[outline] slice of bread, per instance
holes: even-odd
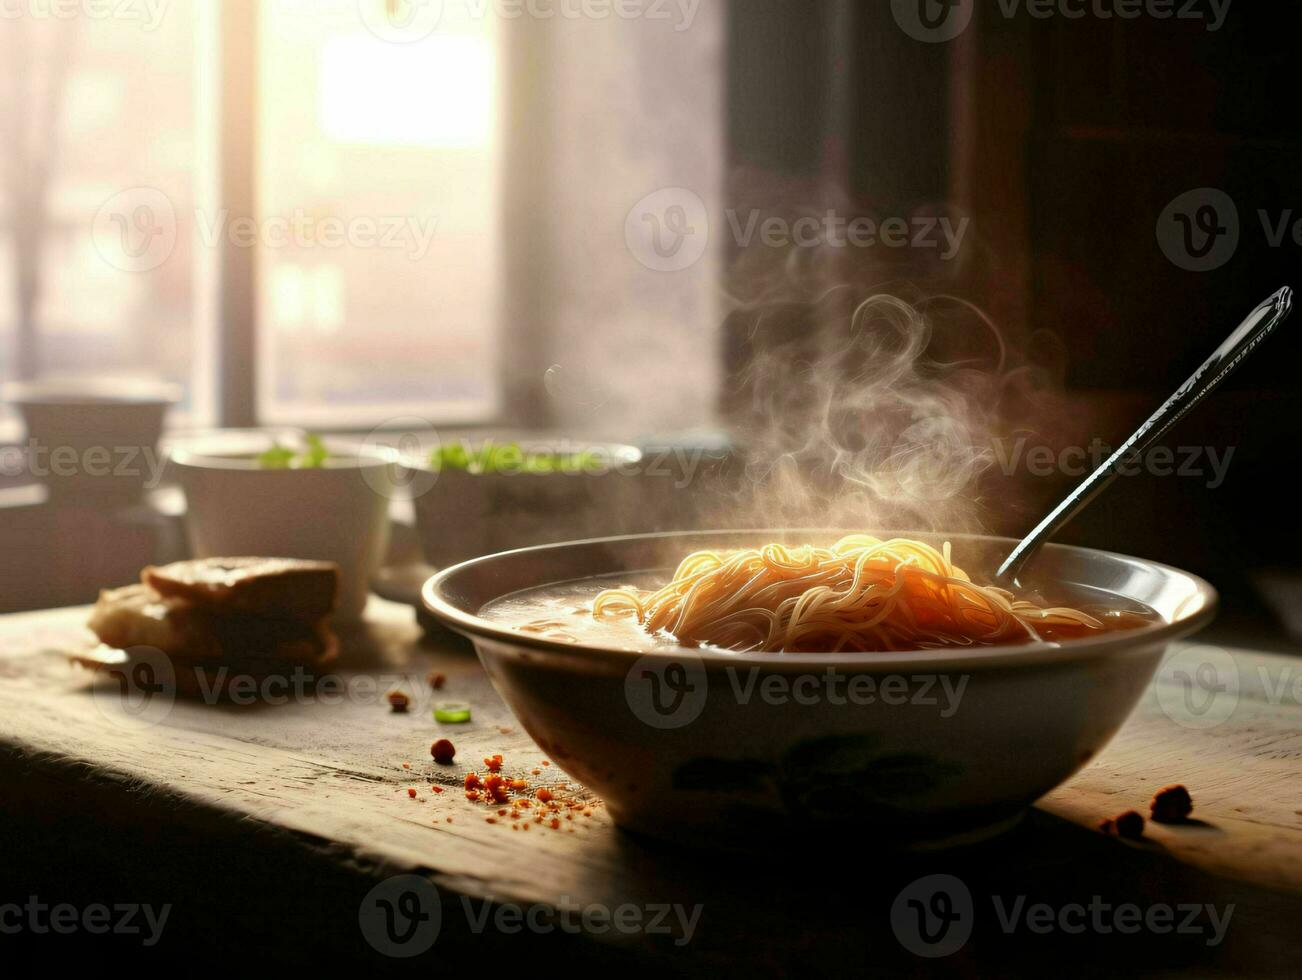
[[[166,653],[202,658],[211,654],[211,644],[193,636],[187,626],[185,612],[187,605],[183,600],[165,600],[145,585],[133,585],[115,589],[102,591],[91,612],[87,625],[102,643],[123,650],[136,646],[154,647]]]
[[[199,559],[179,562],[160,567],[149,566],[142,573],[142,581],[162,597],[183,599],[200,608],[222,615],[249,615],[314,622],[326,616],[334,609],[338,588],[339,568],[332,562],[274,558],[239,557]]]
[[[147,585],[137,585],[101,592],[87,624],[103,645],[129,651],[137,647],[152,647],[170,656],[175,662],[225,664],[245,668],[256,664],[317,665],[335,656],[337,643],[324,618],[313,622],[240,613],[232,615],[202,607],[183,598],[160,596]]]

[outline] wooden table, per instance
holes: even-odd
[[[347,638],[366,665],[340,674],[351,694],[244,706],[177,701],[153,723],[123,714],[120,693],[72,666],[57,652],[78,639],[84,608],[0,617],[0,785],[4,785],[0,906],[36,893],[45,902],[149,902],[173,905],[162,941],[142,951],[139,936],[5,936],[48,958],[73,947],[97,956],[107,949],[190,960],[226,956],[235,948],[293,965],[317,955],[366,965],[384,961],[360,929],[359,911],[373,888],[396,874],[417,873],[434,886],[441,916],[436,941],[417,963],[503,969],[610,969],[688,973],[1097,973],[1149,973],[1167,967],[1208,975],[1294,976],[1302,947],[1302,660],[1242,650],[1225,651],[1240,680],[1233,713],[1209,728],[1207,714],[1180,717],[1180,688],[1165,668],[1126,727],[1098,760],[1040,802],[1018,829],[993,842],[959,851],[892,857],[868,834],[856,853],[829,853],[815,840],[775,840],[768,853],[739,858],[647,841],[616,830],[596,800],[555,831],[543,823],[523,830],[464,799],[460,780],[468,765],[496,752],[537,787],[566,780],[511,719],[469,650],[453,639],[422,641],[410,608],[374,600],[366,631]],[[1022,918],[1007,932],[996,911],[1045,903],[1055,911],[1094,900],[1110,906],[1211,905],[1229,920],[1222,943],[1210,945],[1211,919],[1200,914],[1198,932],[1036,931]],[[954,875],[972,895],[975,930],[958,951],[941,958],[921,958],[906,950],[891,922],[894,899],[913,881],[932,874]],[[1186,826],[1153,825],[1140,843],[1108,837],[1094,829],[1100,818],[1145,805],[1155,789],[1178,780],[1194,793],[1198,821]],[[439,726],[430,715],[433,698],[463,699],[474,706],[471,724]],[[428,747],[441,734],[456,741],[457,765],[435,766]],[[416,696],[410,714],[391,714],[384,695],[399,683]],[[423,677],[434,667],[449,677],[442,693],[429,693]]]

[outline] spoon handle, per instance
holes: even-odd
[[[1180,388],[1165,401],[1119,448],[1051,511],[1012,551],[994,576],[998,584],[1016,584],[1019,572],[1044,543],[1091,501],[1118,475],[1120,464],[1137,456],[1166,433],[1203,400],[1289,315],[1292,305],[1292,289],[1284,287],[1260,304],[1229,336]]]

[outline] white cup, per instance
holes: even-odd
[[[274,442],[270,434],[243,433],[241,441],[219,434],[173,446],[170,459],[187,500],[186,523],[193,555],[197,558],[251,556],[326,560],[338,563],[341,575],[335,620],[344,623],[360,619],[369,595],[369,582],[385,558],[389,535],[389,505],[395,483],[397,456],[381,448],[363,447],[325,440],[330,455],[323,466],[308,468],[266,468],[257,456]],[[263,446],[249,445],[260,438]]]

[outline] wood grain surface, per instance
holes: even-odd
[[[161,716],[134,717],[123,710],[120,690],[69,663],[63,652],[83,641],[84,608],[0,617],[0,777],[8,788],[0,905],[37,876],[47,891],[82,867],[98,887],[171,896],[175,934],[188,943],[214,941],[211,916],[290,955],[310,928],[312,946],[361,963],[381,958],[358,930],[358,911],[372,886],[393,875],[415,871],[435,886],[442,913],[438,941],[426,956],[483,961],[527,950],[568,963],[691,973],[822,973],[874,966],[887,973],[1042,972],[1044,956],[1070,953],[1055,972],[1150,972],[1167,968],[1209,975],[1287,975],[1302,951],[1296,923],[1302,921],[1302,661],[1244,650],[1210,650],[1238,674],[1214,713],[1182,715],[1180,684],[1165,667],[1124,730],[1091,765],[1041,801],[1017,830],[982,846],[928,855],[894,856],[869,834],[857,854],[826,853],[817,840],[775,840],[767,854],[733,857],[636,838],[614,828],[601,807],[538,751],[496,696],[470,650],[452,639],[422,641],[411,609],[376,599],[365,630],[344,638],[358,666],[340,673],[335,686],[277,704],[231,705],[176,699]],[[1009,908],[1019,896],[1057,908],[1076,902],[1234,906],[1222,941],[1211,945],[1209,932],[1032,931],[1025,923],[1009,931],[991,911],[995,898]],[[962,949],[942,959],[919,959],[903,947],[891,925],[891,907],[905,885],[929,874],[955,875],[974,895],[977,928]],[[463,798],[462,773],[493,753],[504,756],[504,771],[588,804],[552,831],[548,823],[521,825]],[[1154,791],[1172,781],[1190,787],[1198,820],[1183,826],[1149,825],[1144,841],[1123,841],[1097,832],[1098,821],[1132,807],[1144,812]],[[469,701],[474,719],[464,726],[435,723],[433,701]],[[428,748],[439,736],[453,739],[459,755],[451,767],[434,764]],[[392,713],[385,695],[397,687],[413,697],[408,714]],[[431,692],[424,677],[434,667],[448,676],[443,691]],[[600,913],[630,906],[622,929]],[[1181,655],[1192,664],[1212,648],[1187,646]]]

